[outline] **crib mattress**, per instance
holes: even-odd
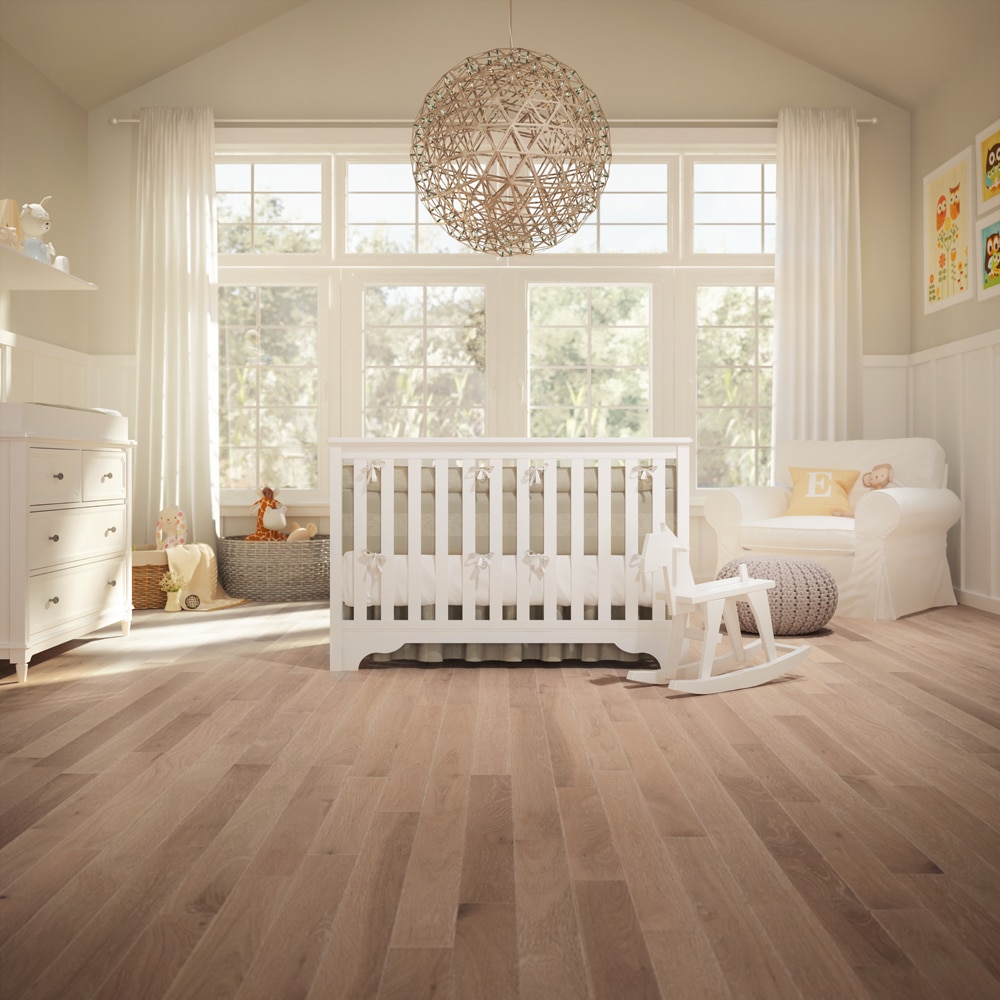
[[[651,607],[653,595],[649,577],[643,573],[635,557],[626,568],[626,557],[619,555],[605,556],[602,561],[603,571],[599,571],[599,557],[594,555],[561,556],[550,558],[543,567],[539,558],[521,557],[523,578],[527,581],[529,605],[540,605],[544,603],[546,579],[554,580],[556,605],[572,605],[574,579],[579,589],[578,596],[584,605],[597,606],[601,601],[602,584],[611,605],[627,605],[627,571],[635,588],[637,605]],[[459,606],[464,603],[466,585],[472,592],[476,606],[490,606],[491,577],[499,574],[500,604],[517,605],[518,557],[511,555],[491,558],[487,565],[483,557],[450,555],[446,557],[446,604]],[[409,556],[379,556],[351,551],[343,555],[343,604],[355,607],[354,584],[356,562],[361,561],[365,606],[380,606],[383,601],[383,583],[391,580],[391,605],[406,606],[409,602]],[[426,554],[419,556],[419,575],[417,601],[420,605],[432,605],[436,603],[437,583],[436,556]]]

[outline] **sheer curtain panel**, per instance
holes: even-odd
[[[214,177],[214,122],[211,108],[146,108],[140,113],[137,183],[137,351],[138,383],[135,477],[135,538],[152,541],[158,513],[164,507],[179,505],[188,518],[188,540],[215,544],[218,507],[217,470],[217,266]]]
[[[862,434],[862,339],[858,128],[853,109],[786,108],[779,112],[777,136],[777,235],[775,265],[774,441],[859,439]]]

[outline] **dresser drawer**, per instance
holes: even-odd
[[[28,584],[28,612],[32,637],[79,618],[85,618],[120,607],[125,618],[125,558],[119,557],[30,577]]]
[[[28,456],[28,501],[31,505],[76,502],[81,501],[81,454],[79,450],[51,448],[30,448]]]
[[[126,476],[125,453],[121,451],[84,451],[82,455],[83,467],[83,476],[82,495],[84,501],[124,499],[126,494]]]
[[[28,522],[28,552],[30,572],[68,562],[111,556],[126,551],[125,504],[94,507],[81,507],[30,512]]]

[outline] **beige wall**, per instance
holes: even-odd
[[[19,204],[38,202],[48,194],[53,199],[45,204],[53,224],[49,238],[58,254],[68,256],[73,273],[91,280],[88,200],[88,115],[6,44],[0,41],[0,198],[14,198]],[[54,294],[20,292],[11,293],[6,323],[11,329],[62,346],[86,351],[89,345],[88,336],[89,295],[62,292]]]
[[[911,184],[914,196],[911,202],[911,274],[914,293],[911,297],[913,335],[910,351],[915,352],[965,339],[978,334],[1000,329],[1000,297],[981,302],[974,298],[926,315],[923,310],[923,259],[921,201],[925,176],[975,142],[975,136],[1000,117],[1000,92],[997,85],[995,68],[971,64],[963,74],[949,81],[913,115]],[[970,249],[970,263],[975,276],[974,245]],[[975,210],[975,193],[969,192],[968,204]]]

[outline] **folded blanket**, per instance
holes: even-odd
[[[180,575],[187,581],[180,594],[180,603],[183,610],[211,611],[243,604],[246,600],[229,597],[219,584],[215,549],[206,543],[192,543],[173,547],[165,550],[170,571]]]

